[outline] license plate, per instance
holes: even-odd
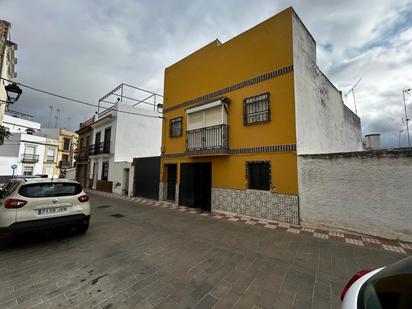
[[[65,207],[62,207],[58,208],[52,208],[40,209],[36,210],[38,215],[44,215],[58,213],[64,212],[68,209]]]

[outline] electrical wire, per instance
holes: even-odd
[[[1,77],[0,78],[0,79],[4,80],[8,82],[17,84],[18,85],[29,89],[35,91],[52,96],[77,103],[93,107],[98,107],[98,105],[79,100],[70,98],[66,96],[61,95],[51,92],[44,90],[39,89],[22,83],[17,82]],[[160,119],[165,119],[161,116],[148,115],[146,114],[138,113],[126,111],[123,111],[116,109],[112,110],[121,113],[135,115],[144,117]]]

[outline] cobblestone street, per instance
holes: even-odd
[[[92,219],[90,229],[86,235],[65,235],[17,241],[10,244],[1,244],[0,259],[0,308],[191,308],[340,308],[339,296],[344,285],[353,274],[361,269],[378,267],[399,260],[405,255],[373,248],[360,247],[333,240],[323,239],[234,222],[217,220],[191,213],[156,207],[140,206],[130,202],[92,194]]]

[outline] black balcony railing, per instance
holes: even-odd
[[[74,151],[74,158],[78,161],[86,160],[88,159],[89,151],[89,147],[81,147],[83,148],[79,148],[75,150]]]
[[[67,160],[62,160],[60,161],[59,162],[59,167],[62,168],[71,168],[71,162]]]
[[[195,155],[219,153],[224,153],[228,152],[228,126],[223,124],[221,125],[211,126],[198,129],[192,130],[186,132],[186,153],[190,155]]]
[[[109,154],[110,152],[110,141],[106,141],[100,143],[91,145],[88,150],[88,154],[91,155],[105,154]]]
[[[39,155],[31,154],[29,154],[25,153],[21,155],[21,161],[24,163],[37,163],[39,160]]]

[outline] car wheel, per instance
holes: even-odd
[[[79,225],[77,229],[78,233],[83,234],[85,234],[87,232],[89,227],[89,223],[85,224],[83,224]]]

